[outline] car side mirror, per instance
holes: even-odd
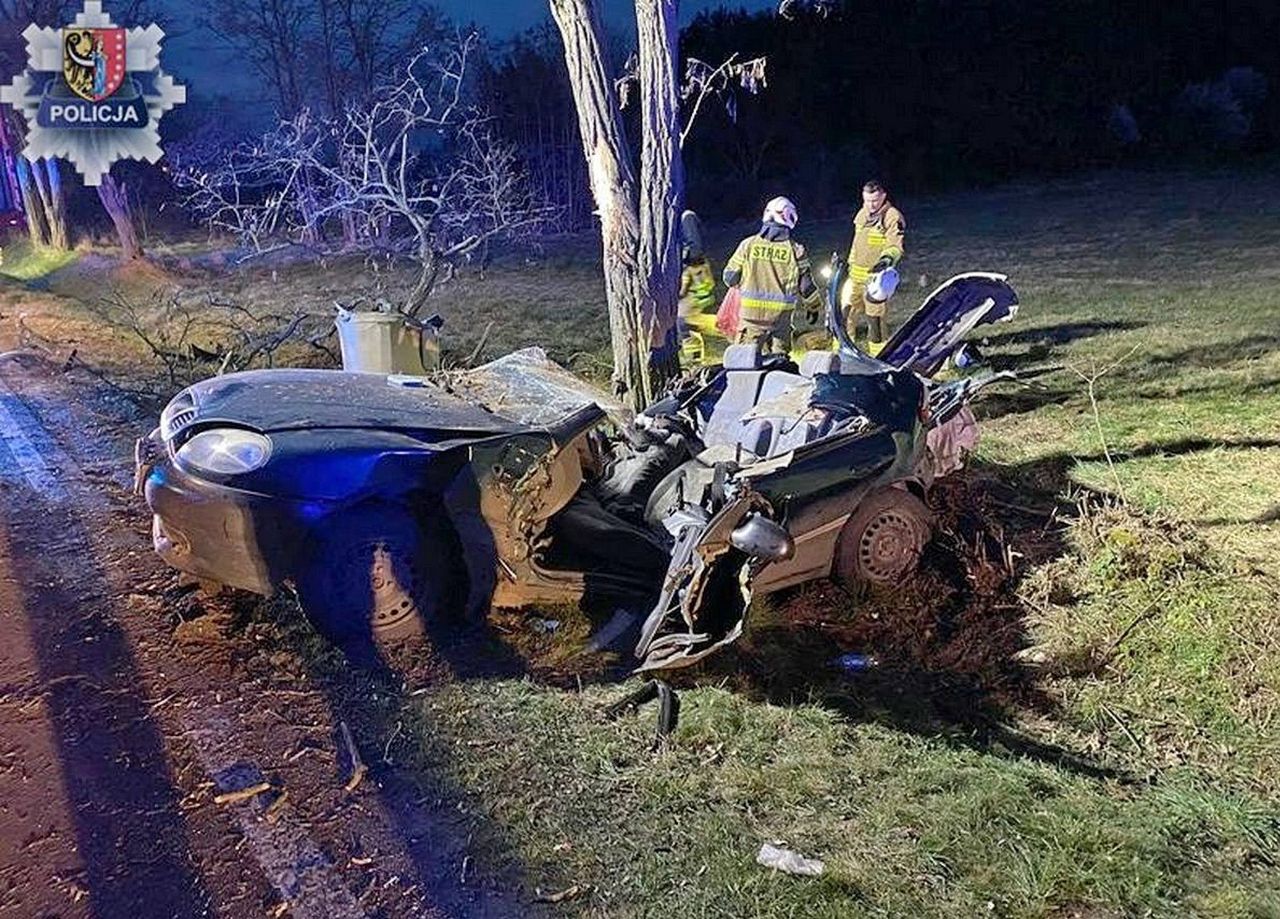
[[[764,559],[771,562],[782,561],[792,558],[796,552],[794,540],[784,527],[760,514],[752,513],[730,533],[730,544],[752,558]]]

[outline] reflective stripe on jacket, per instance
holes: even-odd
[[[715,295],[715,279],[712,267],[708,260],[704,259],[684,266],[681,279],[679,302],[679,315],[686,316],[695,313],[714,312],[718,305]]]
[[[872,215],[864,205],[854,217],[854,235],[849,255],[849,276],[856,281],[866,281],[870,274],[870,269],[883,257],[889,257],[895,265],[904,255],[905,219],[899,210],[890,203],[886,203],[877,214]]]
[[[800,262],[804,251],[790,240],[773,242],[758,234],[742,240],[727,264],[726,272],[737,272],[741,301],[741,318],[746,321],[772,323],[793,311],[798,298],[800,271]]]

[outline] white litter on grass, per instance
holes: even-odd
[[[825,865],[823,861],[805,857],[791,850],[774,846],[768,843],[763,843],[756,860],[759,865],[790,874],[812,877],[818,877],[824,873]]]

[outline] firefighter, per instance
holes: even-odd
[[[879,181],[869,180],[862,188],[862,206],[854,218],[854,234],[848,261],[849,276],[841,291],[841,301],[850,338],[855,339],[859,317],[865,315],[868,328],[867,352],[874,356],[879,355],[888,337],[887,302],[897,284],[897,267],[904,253],[905,217],[890,201],[886,190]],[[870,291],[867,283],[874,276],[878,276]]]
[[[681,364],[687,368],[699,366],[705,361],[707,338],[716,334],[715,326],[717,305],[714,273],[710,262],[705,253],[699,220],[693,211],[687,209],[681,216],[681,256],[683,265],[679,291],[678,324],[681,342]]]
[[[725,285],[740,289],[740,313],[736,342],[757,344],[763,352],[789,353],[792,343],[792,315],[798,303],[803,303],[811,321],[816,321],[821,301],[805,248],[790,236],[798,220],[796,206],[787,197],[775,197],[763,209],[761,232],[742,240],[727,264],[723,276]]]

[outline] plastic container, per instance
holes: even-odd
[[[425,375],[440,367],[439,321],[421,322],[397,312],[355,312],[339,308],[335,323],[340,343],[343,369],[349,371],[394,374]]]

